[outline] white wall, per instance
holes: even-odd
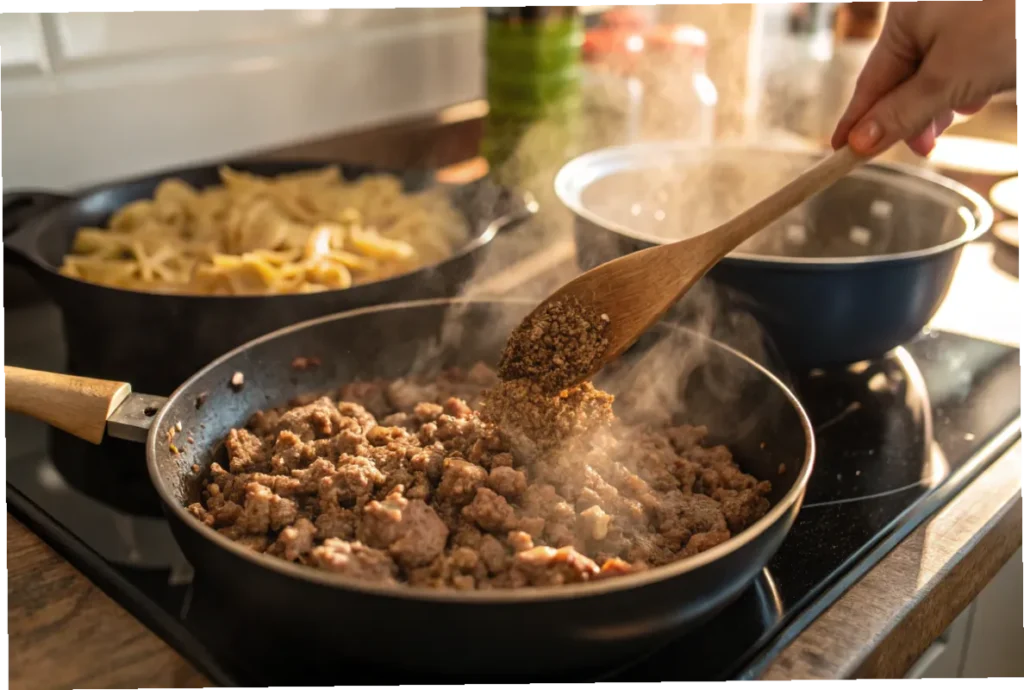
[[[251,151],[425,113],[482,96],[483,12],[478,9],[431,9],[100,13],[0,15],[0,77],[2,85],[4,188],[72,188],[146,171],[207,160],[218,160]]]

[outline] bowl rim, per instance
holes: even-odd
[[[197,372],[172,393],[153,419],[146,442],[146,461],[151,481],[169,513],[180,523],[217,547],[251,564],[319,586],[390,598],[473,605],[575,599],[631,590],[665,581],[730,556],[767,534],[792,511],[799,511],[816,460],[816,438],[810,418],[794,392],[778,377],[749,357],[725,344],[684,327],[672,326],[716,347],[751,367],[781,391],[790,408],[796,415],[805,437],[804,453],[800,469],[791,487],[759,520],[728,540],[705,551],[669,564],[625,576],[565,585],[470,591],[439,590],[350,579],[253,551],[198,521],[177,498],[161,472],[162,457],[170,452],[160,440],[171,411],[184,399],[190,405],[195,396],[195,388],[206,374],[245,354],[256,345],[322,324],[374,313],[430,307],[481,304],[503,304],[536,305],[536,300],[488,298],[436,298],[372,306],[330,315],[291,325],[255,339],[221,356]]]
[[[812,160],[823,157],[826,151],[786,145],[729,143],[706,145],[674,140],[636,143],[599,149],[581,155],[571,160],[560,169],[555,178],[554,191],[560,202],[577,216],[601,228],[625,237],[652,245],[668,244],[673,240],[647,235],[605,218],[585,206],[581,198],[583,190],[595,181],[623,168],[622,163],[645,158],[708,150],[726,152],[734,155],[749,152],[800,156]],[[886,264],[923,259],[955,250],[979,238],[991,229],[994,218],[993,208],[984,197],[968,187],[938,173],[906,164],[872,161],[853,173],[855,177],[894,175],[911,178],[960,197],[963,203],[958,210],[967,227],[958,237],[934,246],[904,252],[850,257],[784,257],[737,251],[730,253],[721,261],[736,264],[750,264],[818,269],[827,268],[839,269],[872,264]]]

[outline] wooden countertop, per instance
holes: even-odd
[[[9,678],[11,690],[40,690],[56,688],[202,687],[211,684],[187,662],[8,513],[7,519]]]
[[[919,656],[974,598],[1021,544],[1021,442],[1016,443],[930,520],[914,531],[780,654],[762,676],[768,679],[820,679],[858,677],[901,677]],[[18,690],[77,687],[200,687],[211,682],[15,519],[7,515],[10,686]],[[994,245],[976,244],[966,249],[951,293],[934,322],[935,326],[1019,345],[1020,315],[1015,308],[1017,281],[993,268]],[[508,270],[513,273],[541,273],[571,255],[572,245],[564,242]],[[483,294],[511,277],[505,272],[476,287]],[[457,125],[457,117],[437,120],[448,129]]]

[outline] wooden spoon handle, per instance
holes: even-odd
[[[719,227],[714,233],[720,235],[725,250],[719,258],[723,257],[756,233],[782,217],[789,211],[830,186],[868,160],[844,146],[817,163],[777,191],[754,205]]]
[[[103,439],[108,418],[131,393],[131,384],[4,366],[5,377],[6,409],[32,417],[98,445]]]

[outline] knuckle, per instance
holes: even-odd
[[[884,130],[899,138],[904,138],[913,134],[913,125],[906,113],[894,104],[887,104],[880,109],[876,116],[882,125]]]
[[[946,89],[949,82],[948,78],[940,74],[930,71],[922,71],[917,75],[915,79],[918,83],[918,87],[921,93],[927,96],[934,96],[943,93]]]

